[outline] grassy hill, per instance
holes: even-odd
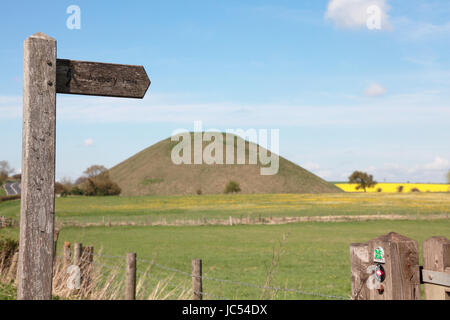
[[[250,142],[245,141],[246,159],[246,165],[227,165],[187,164],[175,165],[171,159],[171,153],[174,146],[179,143],[168,138],[140,152],[110,169],[110,175],[113,180],[118,183],[122,190],[122,195],[128,196],[147,195],[190,195],[199,193],[206,194],[214,194],[223,193],[227,183],[232,180],[238,182],[243,193],[249,194],[256,193],[260,194],[281,193],[335,193],[342,192],[342,190],[295,164],[281,157],[279,159],[279,170],[276,175],[264,176],[260,174],[261,164],[249,165],[248,158]],[[235,136],[234,153],[236,160],[237,150],[237,140],[242,138]],[[194,141],[193,134],[191,134],[192,150],[191,159],[193,159]],[[203,142],[203,148],[210,143]],[[224,147],[223,152],[225,157],[226,152]]]

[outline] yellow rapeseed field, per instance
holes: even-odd
[[[402,192],[411,192],[415,191],[424,192],[450,192],[450,184],[436,184],[414,183],[379,183],[375,186],[367,189],[367,192],[373,192],[394,193],[399,192],[399,187],[403,186]],[[364,192],[364,189],[356,190],[357,184],[344,183],[340,183],[335,185],[347,192]]]

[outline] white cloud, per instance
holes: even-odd
[[[376,167],[372,165],[368,167],[362,170],[362,171],[366,172],[370,174],[372,174],[372,172],[376,171]]]
[[[404,60],[412,64],[417,65],[423,67],[428,67],[426,68],[434,67],[438,66],[437,62],[437,58],[433,56],[434,57],[405,57]]]
[[[450,20],[439,24],[427,21],[419,21],[403,16],[401,17],[397,17],[392,19],[396,29],[402,40],[407,40],[415,42],[420,41],[440,41],[444,38],[450,38]]]
[[[429,39],[430,37],[449,36],[450,32],[450,22],[440,25],[429,23],[419,23],[410,28],[409,37],[414,40],[421,39]]]
[[[333,174],[334,173],[330,170],[319,170],[317,171],[313,171],[316,175],[325,180],[330,180],[332,178]]]
[[[84,145],[87,146],[92,146],[94,144],[94,140],[91,138],[87,138],[89,139],[84,140]]]
[[[309,171],[316,171],[320,169],[321,168],[319,164],[311,162],[307,162],[309,163],[302,164],[302,167]]]
[[[437,156],[433,161],[422,166],[420,166],[415,170],[422,170],[420,169],[427,170],[443,170],[450,169],[450,161],[446,159],[444,159],[439,156]]]
[[[234,128],[239,127],[245,128],[263,126],[267,128],[276,128],[282,126],[304,126],[309,127],[340,126],[375,126],[404,125],[413,126],[418,124],[435,126],[450,125],[450,107],[448,94],[435,91],[425,91],[421,92],[390,94],[381,100],[359,97],[345,103],[341,102],[332,102],[321,104],[274,103],[248,104],[229,102],[196,103],[197,98],[178,99],[175,101],[170,98],[152,95],[141,100],[121,99],[98,97],[72,96],[59,96],[57,106],[57,122],[84,123],[120,123],[124,124],[145,123],[160,123],[185,126],[201,119],[206,127]],[[21,98],[13,99],[4,106],[0,95],[0,120],[15,119],[21,119]],[[7,109],[12,112],[1,112]],[[337,100],[342,100],[338,95]]]
[[[376,83],[372,83],[365,89],[364,94],[369,97],[377,97],[382,96],[386,93],[386,89],[380,85]]]
[[[373,175],[378,182],[383,182],[385,178],[389,182],[405,182],[409,181],[414,182],[445,182],[445,178],[446,174],[450,168],[450,161],[437,155],[432,161],[425,163],[413,165],[403,165],[396,163],[388,163],[378,166],[371,166],[363,170]]]
[[[389,20],[388,12],[391,7],[387,4],[387,0],[330,0],[325,14],[325,18],[332,21],[337,26],[343,28],[368,28],[368,21],[374,14],[379,15],[380,29],[385,30],[392,29]],[[376,7],[378,11],[375,12],[370,9]]]
[[[331,179],[333,176],[333,171],[322,167],[320,164],[312,162],[308,162],[306,163],[299,163],[299,165],[305,169],[326,180]]]
[[[22,114],[21,106],[22,104],[22,97],[18,96],[0,96],[0,119],[13,119],[21,116]]]

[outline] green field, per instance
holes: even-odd
[[[191,279],[189,275],[192,259],[199,258],[203,260],[204,276],[227,281],[204,280],[204,291],[210,294],[209,298],[248,299],[263,298],[286,299],[323,299],[327,297],[283,291],[272,291],[262,296],[263,290],[252,286],[265,286],[274,253],[280,253],[279,262],[274,265],[269,286],[286,288],[329,296],[348,298],[350,294],[349,244],[353,242],[365,242],[377,236],[393,231],[403,234],[421,242],[431,236],[441,235],[450,238],[450,194],[389,194],[257,195],[162,197],[80,197],[58,198],[56,202],[56,221],[67,225],[61,228],[58,244],[59,255],[64,241],[81,242],[85,245],[94,245],[98,255],[94,260],[100,265],[119,270],[119,279],[123,279],[124,257],[127,252],[138,252],[138,268],[142,273],[151,265],[151,271],[149,275],[138,274],[143,284],[142,292],[151,292],[160,280],[167,286],[163,291],[172,299],[179,297],[182,290],[190,288]],[[239,217],[262,217],[335,216],[353,216],[375,215],[387,220],[396,215],[404,220],[396,221],[310,222],[266,225],[256,223],[228,226],[214,223],[214,219],[226,219],[231,216],[239,221]],[[0,202],[0,216],[19,218],[20,201]],[[18,238],[18,229],[0,229],[0,235]],[[181,222],[173,226],[165,225],[155,226],[145,225],[145,221],[152,223],[158,221]],[[186,225],[186,221],[202,221],[203,217],[209,221],[206,225]],[[139,225],[108,225],[109,221],[125,224],[132,222]],[[98,226],[87,226],[98,221]]]
[[[412,218],[420,217],[425,218],[435,216],[447,217],[450,212],[450,193],[390,194],[355,194],[344,193],[336,194],[305,195],[301,194],[261,195],[226,195],[135,197],[69,197],[56,199],[56,221],[62,225],[105,224],[109,222],[144,224],[167,224],[171,223],[182,224],[197,223],[204,220],[211,224],[214,219],[228,219],[230,216],[238,221],[245,218],[256,222],[260,218],[305,217],[346,216],[402,216]],[[9,201],[0,203],[0,216],[4,216],[18,219],[20,210],[20,201]]]
[[[126,252],[137,252],[139,262],[138,267],[142,272],[151,264],[150,260],[162,265],[189,273],[192,259],[199,258],[203,260],[204,276],[260,285],[264,286],[272,260],[273,250],[277,251],[283,238],[287,238],[283,243],[277,271],[272,280],[271,285],[349,298],[351,288],[349,262],[349,244],[355,242],[365,242],[380,235],[393,231],[403,234],[420,242],[429,237],[439,235],[450,237],[450,220],[438,221],[384,221],[337,223],[302,223],[281,225],[213,226],[181,227],[107,227],[67,228],[62,230],[59,240],[59,252],[63,241],[81,242],[87,245],[93,245],[107,258],[98,258],[103,263],[117,266],[123,269],[124,259],[115,257],[124,257]],[[245,299],[260,298],[262,290],[249,288],[244,285],[230,284],[204,280],[204,291],[219,297]],[[165,279],[170,276],[174,277],[172,281],[189,289],[191,279],[187,276],[153,266],[151,275],[157,279]],[[284,299],[313,299],[318,297],[293,293],[280,292],[273,298]]]
[[[420,243],[428,237],[439,235],[450,237],[450,220],[439,220],[437,221],[382,221],[339,223],[302,223],[279,225],[273,225],[170,227],[108,227],[66,228],[61,231],[58,243],[58,254],[61,255],[63,241],[81,242],[85,245],[94,245],[99,256],[95,256],[95,261],[110,268],[124,270],[124,257],[127,252],[136,252],[138,256],[138,269],[142,272],[152,265],[150,275],[146,277],[144,283],[148,290],[152,290],[159,280],[169,281],[166,291],[171,293],[170,298],[176,298],[182,288],[189,289],[191,280],[189,276],[167,269],[171,268],[189,273],[192,259],[199,258],[203,260],[203,276],[264,286],[272,261],[273,253],[279,251],[281,241],[281,253],[277,269],[269,285],[279,287],[345,298],[350,296],[349,244],[355,242],[365,242],[382,234],[394,231],[415,239]],[[262,290],[243,284],[225,283],[204,279],[204,291],[216,297],[231,299],[261,299]],[[326,297],[290,292],[272,292],[264,297],[278,299],[325,299]],[[17,229],[10,229],[5,233],[10,236],[17,236]],[[182,287],[171,291],[175,285]],[[138,279],[144,276],[139,272]]]

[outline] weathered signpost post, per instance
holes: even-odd
[[[54,202],[55,165],[56,93],[138,98],[143,98],[150,84],[150,80],[142,66],[122,65],[57,59],[57,45],[56,40],[42,33],[36,33],[25,40],[24,47],[23,114],[22,153],[22,186],[20,228],[20,241],[18,271],[17,299],[52,299],[52,282],[53,264],[55,252],[54,242]]]
[[[352,282],[352,299],[357,300],[416,300],[421,299],[421,290],[420,285],[424,284],[425,300],[450,300],[450,240],[444,237],[432,237],[424,241],[422,245],[423,255],[423,267],[419,266],[418,242],[398,234],[392,232],[371,240],[367,243],[355,243],[350,245],[351,278]]]
[[[417,242],[399,234],[392,232],[371,240],[365,244],[350,244],[350,251],[352,282],[352,299],[357,300],[415,300],[420,299],[420,279],[418,245]]]

